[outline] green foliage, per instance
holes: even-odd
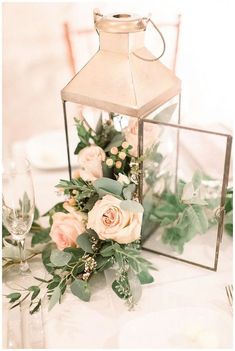
[[[62,267],[66,265],[71,260],[72,256],[72,254],[68,252],[61,251],[56,249],[55,249],[51,251],[50,260],[50,261],[54,266],[58,267]]]
[[[227,191],[225,202],[225,211],[224,228],[228,235],[233,236],[233,188],[228,188]]]
[[[6,296],[9,300],[9,303],[13,303],[19,299],[20,299],[21,295],[21,293],[15,292],[16,293],[11,293]]]
[[[86,302],[87,302],[90,300],[91,294],[88,283],[85,281],[79,279],[75,279],[71,285],[71,292],[76,296],[82,300]]]
[[[149,220],[156,225],[163,228],[162,241],[166,244],[168,244],[179,253],[183,252],[185,243],[191,240],[196,234],[205,234],[209,227],[209,222],[205,211],[208,206],[208,202],[201,198],[200,189],[202,183],[203,177],[202,173],[198,170],[194,174],[191,182],[186,183],[181,180],[178,181],[176,192],[174,193],[167,189],[162,193],[160,197],[156,197],[156,201],[154,202],[151,196],[147,201],[147,211],[145,221]]]
[[[102,197],[107,194],[111,194],[112,195],[120,198],[122,193],[123,187],[123,186],[120,182],[107,178],[103,177],[94,181],[94,183],[93,183],[96,190],[100,197]]]
[[[123,134],[119,132],[119,133],[116,134],[108,145],[107,146],[106,145],[105,152],[110,151],[112,147],[117,147],[121,146],[124,140],[124,138]]]
[[[128,185],[123,188],[123,195],[124,199],[129,200],[131,200],[132,199],[134,194],[136,190],[136,185],[132,183]]]
[[[154,279],[148,271],[142,271],[138,273],[138,277],[140,281],[141,284],[149,284],[153,282],[154,280]]]
[[[51,297],[50,298],[48,309],[49,312],[59,301],[61,297],[61,290],[59,286],[57,286],[54,290]]]
[[[84,121],[79,120],[75,118],[74,120],[75,120],[77,131],[78,136],[80,140],[74,152],[74,154],[78,154],[83,148],[90,145],[90,140],[92,137],[92,129],[90,128],[86,128],[85,125]]]
[[[47,229],[43,229],[38,232],[34,233],[32,233],[31,246],[36,246],[34,245],[39,244],[48,243],[51,239],[50,235],[49,237],[50,229],[51,228],[45,228]]]
[[[77,203],[77,208],[82,211],[86,212],[90,211],[94,204],[98,199],[98,194],[94,186],[91,182],[84,181],[81,177],[77,179],[67,180],[60,180],[60,183],[55,187],[61,188],[63,189],[65,194],[73,196],[76,199]],[[67,212],[64,208],[62,212]],[[75,191],[75,196],[74,194]]]
[[[32,286],[28,288],[28,291],[32,292],[31,299],[31,301],[35,299],[38,295],[40,292],[40,288],[37,286]]]
[[[40,250],[43,264],[50,275],[50,279],[35,277],[39,283],[26,288],[22,288],[22,293],[12,293],[7,296],[13,308],[17,306],[26,299],[30,298],[30,313],[32,314],[38,311],[41,305],[41,295],[44,290],[41,285],[46,287],[49,303],[48,310],[52,309],[61,299],[69,285],[72,293],[83,301],[89,301],[91,297],[89,282],[93,275],[114,266],[118,266],[116,279],[112,286],[115,293],[120,297],[126,300],[129,306],[134,307],[141,295],[141,285],[154,281],[148,270],[155,268],[139,254],[139,242],[120,244],[111,240],[101,241],[97,234],[90,229],[77,236],[78,247],[68,247],[62,251],[57,249],[55,244],[50,241],[50,228],[43,228],[39,223],[40,213],[35,208],[34,221],[32,227],[31,251]],[[112,118],[103,124],[101,115],[95,131],[90,128],[86,121],[75,120],[79,141],[74,154],[79,153],[84,147],[95,144],[105,150],[107,157],[113,158],[114,164],[118,160],[122,162],[122,169],[110,168],[103,162],[104,177],[96,180],[95,182],[85,181],[81,178],[69,180],[61,180],[56,187],[62,189],[65,195],[75,200],[74,210],[89,212],[93,207],[97,200],[107,194],[111,195],[121,200],[121,208],[127,211],[143,213],[143,208],[141,204],[132,200],[136,195],[136,187],[140,170],[139,165],[143,158],[132,157],[129,152],[132,147],[131,145],[122,146],[125,139],[124,134],[115,129],[113,121],[114,114],[109,114]],[[43,215],[49,217],[50,227],[52,223],[54,214],[59,212],[68,213],[64,206],[64,202],[59,202]],[[116,180],[119,173],[126,175],[131,180],[131,184],[123,184]],[[8,243],[8,239],[4,241],[6,252],[15,255],[14,249],[18,248]],[[158,152],[154,155],[150,153],[151,161],[161,163],[163,156]],[[31,206],[26,196],[22,202],[22,206]],[[118,148],[118,152],[116,156],[112,154],[111,150],[114,146]],[[126,157],[119,156],[120,152],[124,152]],[[43,249],[37,244],[46,244]],[[157,151],[158,145],[152,150]],[[3,233],[7,235],[5,228]]]
[[[87,231],[81,234],[77,237],[77,241],[78,245],[82,248],[83,251],[87,253],[91,253],[91,254],[95,252],[93,251],[91,242],[89,238],[89,233]]]
[[[48,245],[43,249],[42,254],[42,261],[46,269],[49,273],[53,273],[55,269],[51,264],[50,260],[52,249],[53,248],[52,245],[48,244],[50,245]]]
[[[120,146],[124,140],[122,133],[118,132],[114,127],[113,122],[110,120],[105,123],[102,123],[102,116],[100,116],[100,119],[97,124],[96,130],[95,132],[89,127],[85,121],[81,121],[75,118],[76,127],[78,136],[80,141],[75,149],[74,153],[77,154],[85,147],[92,145],[90,144],[95,144],[99,146],[103,149],[108,150],[114,146]]]

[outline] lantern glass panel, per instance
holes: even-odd
[[[222,232],[223,213],[222,208],[224,204],[225,191],[229,168],[229,156],[231,149],[231,136],[175,125],[162,124],[152,120],[143,121],[143,145],[146,156],[143,165],[143,187],[142,192],[143,205],[145,209],[142,233],[142,245],[145,249],[211,269],[216,269],[217,265],[219,248]],[[150,133],[156,136],[155,141],[150,140]]]

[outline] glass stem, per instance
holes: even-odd
[[[19,253],[20,261],[20,271],[24,273],[25,272],[29,271],[29,266],[27,261],[25,257],[25,239],[21,239],[23,240],[18,240]]]

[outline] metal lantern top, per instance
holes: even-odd
[[[144,36],[149,21],[153,22],[147,18],[132,14],[113,14],[106,16],[101,15],[99,10],[94,10],[94,20],[95,26],[100,38],[100,46],[98,51],[90,60],[72,79],[61,92],[62,100],[94,107],[105,111],[118,113],[140,118],[144,117],[171,98],[180,93],[181,85],[181,81],[148,50],[144,45]]]

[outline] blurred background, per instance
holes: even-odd
[[[212,0],[202,1],[173,0],[137,1],[132,0],[106,1],[81,1],[67,2],[3,3],[3,136],[4,154],[8,153],[12,147],[17,147],[24,141],[46,132],[63,130],[63,118],[60,91],[74,75],[98,49],[99,41],[93,25],[93,8],[100,8],[102,14],[126,11],[146,16],[151,13],[151,17],[160,28],[165,38],[167,50],[161,61],[174,70],[177,76],[182,79],[182,124],[198,126],[202,128],[223,131],[231,133],[234,113],[234,80],[233,76],[235,57],[232,49],[234,28],[233,1]],[[161,42],[155,31],[149,28],[147,32],[147,45],[156,56],[161,50]]]

